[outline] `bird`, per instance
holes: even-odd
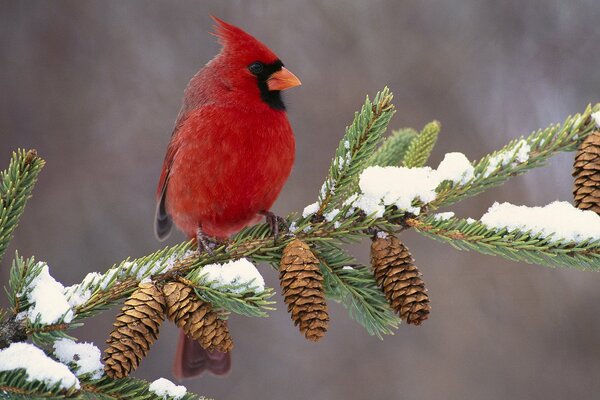
[[[278,217],[270,211],[292,170],[295,157],[295,137],[287,116],[281,92],[300,85],[300,81],[267,46],[241,29],[216,17],[212,17],[215,22],[213,34],[221,46],[220,52],[193,76],[184,91],[183,104],[177,117],[163,164],[156,193],[155,234],[160,241],[166,239],[174,226],[198,244],[199,250],[211,251],[211,242],[227,239],[245,227],[255,224],[265,217],[277,237]],[[205,350],[181,331],[173,371],[178,380],[199,376],[205,371],[218,375],[226,374],[231,368],[231,354]]]

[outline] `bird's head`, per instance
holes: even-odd
[[[219,64],[222,69],[223,77],[234,90],[241,92],[247,96],[259,98],[273,109],[286,110],[279,92],[302,84],[292,72],[285,68],[281,60],[265,45],[247,33],[235,26],[213,17],[216,23],[214,34],[223,46]]]

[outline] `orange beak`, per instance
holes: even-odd
[[[301,85],[300,81],[294,74],[284,67],[282,67],[281,70],[274,73],[267,79],[267,85],[269,90],[285,90],[297,86]]]

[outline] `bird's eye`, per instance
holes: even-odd
[[[255,63],[250,64],[248,68],[250,72],[256,75],[260,74],[264,70],[264,66],[262,63],[258,62],[253,62]]]

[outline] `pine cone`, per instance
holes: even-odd
[[[172,321],[185,332],[187,336],[195,340],[200,344],[202,348],[209,350],[216,350],[222,352],[229,352],[233,347],[233,342],[228,330],[227,323],[219,317],[210,304],[199,299],[192,288],[180,282],[170,282],[164,285],[163,290],[166,301],[167,318]]]
[[[165,307],[165,300],[163,294],[154,283],[141,283],[138,287],[125,302],[114,323],[114,328],[107,342],[108,346],[104,357],[106,374],[110,377],[116,379],[123,378],[138,367],[139,363],[147,354],[151,346],[158,337],[160,325],[164,319]]]
[[[299,325],[299,329],[308,340],[319,341],[326,333],[329,319],[323,288],[323,277],[320,270],[318,260],[311,251],[308,245],[297,239],[295,239],[284,248],[280,264],[280,282],[284,299],[295,325]]]
[[[414,265],[414,261],[410,253],[403,243],[394,236],[390,235],[386,237],[378,237],[373,240],[371,248],[371,261],[376,281],[384,293],[392,308],[409,324],[419,325],[429,317],[430,309],[429,298],[418,268]]]
[[[585,210],[592,210],[600,215],[600,131],[596,131],[588,135],[584,141],[580,144],[575,157],[573,173],[572,174],[575,179],[573,191],[575,205],[580,209]]]

